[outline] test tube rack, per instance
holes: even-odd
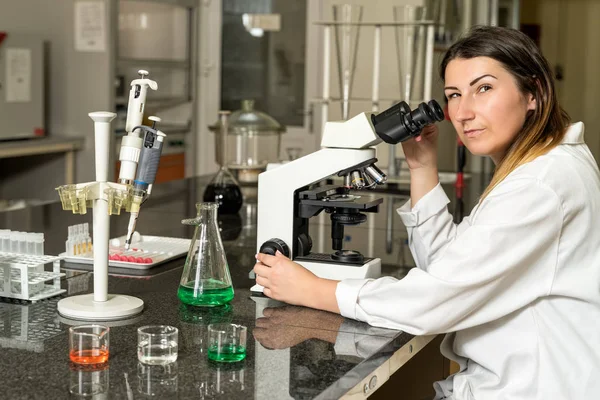
[[[0,252],[0,297],[11,298],[35,302],[50,297],[64,293],[67,290],[61,289],[60,278],[66,274],[60,272],[60,261],[61,257],[44,255],[36,255],[4,252]],[[53,271],[45,271],[44,266],[49,263],[53,263]]]

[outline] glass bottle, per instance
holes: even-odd
[[[196,203],[197,217],[192,219],[182,220],[183,224],[196,226],[185,263],[178,291],[178,297],[185,304],[196,306],[221,306],[230,302],[235,297],[227,261],[217,222],[217,211],[219,207],[217,203]]]
[[[203,197],[204,202],[215,202],[219,204],[219,214],[236,214],[242,206],[243,201],[243,197],[238,183],[227,167],[226,158],[227,151],[228,119],[229,111],[220,111],[219,115],[221,127],[219,139],[220,145],[216,147],[217,149],[216,155],[220,168],[216,175],[214,176],[205,190]]]

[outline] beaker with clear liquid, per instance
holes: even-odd
[[[178,297],[183,303],[194,306],[221,306],[230,302],[235,297],[227,261],[218,226],[217,219],[218,203],[196,203],[197,217],[192,219],[182,220],[183,224],[196,226],[186,259],[178,291]]]

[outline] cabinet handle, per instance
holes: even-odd
[[[369,382],[364,384],[363,390],[364,394],[368,394],[376,388],[378,380],[377,377],[377,375],[373,375],[370,379]]]

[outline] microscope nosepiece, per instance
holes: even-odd
[[[387,180],[387,176],[374,164],[371,165],[365,168],[366,175],[367,175],[371,178],[378,184],[382,184],[386,182]]]
[[[360,189],[364,188],[365,184],[363,176],[361,172],[357,170],[351,172],[351,182],[354,187],[358,189]]]

